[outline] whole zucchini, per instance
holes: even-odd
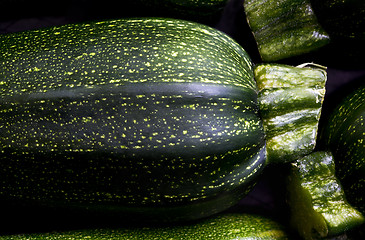
[[[267,163],[264,128],[259,112],[258,93],[251,61],[246,52],[228,36],[204,25],[180,20],[150,18],[146,19],[129,19],[76,24],[0,36],[0,122],[0,194],[3,198],[24,200],[54,206],[66,206],[122,214],[150,221],[176,221],[194,219],[211,215],[232,206],[248,192]],[[299,121],[301,127],[309,109],[316,109],[318,118],[324,92],[307,91],[293,102],[292,94],[284,95],[298,85],[300,90],[314,88],[303,83],[315,79],[314,89],[324,88],[326,73],[316,69],[282,66],[279,72],[269,67],[267,72],[280,79],[271,79],[269,74],[262,75],[260,89],[270,88],[276,80],[280,83],[274,88],[282,93],[278,110],[266,117],[272,124],[279,120],[279,132],[271,131],[271,137],[276,143],[273,150],[293,154],[293,146],[299,142],[309,151],[313,150],[316,133],[316,123],[309,136],[307,131],[291,131]],[[308,108],[306,104],[312,101],[316,103]],[[289,134],[282,134],[289,128]]]
[[[365,86],[361,86],[346,97],[333,111],[326,125],[324,132],[321,137],[326,143],[328,147],[332,152],[334,156],[336,168],[336,174],[343,186],[347,198],[349,202],[360,210],[365,215],[365,199],[364,195],[365,187],[365,134],[364,128],[365,120]]]

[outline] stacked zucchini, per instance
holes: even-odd
[[[305,239],[313,238],[311,226],[297,224],[301,199],[295,198],[297,192],[305,192],[305,205],[320,221],[317,231],[322,237],[340,234],[364,223],[361,197],[350,201],[357,209],[347,203],[340,182],[335,178],[333,160],[327,155],[314,153],[327,76],[325,68],[312,64],[295,67],[281,64],[253,64],[246,51],[230,37],[214,28],[184,20],[157,18],[134,18],[73,24],[0,36],[0,131],[0,194],[2,199],[27,204],[88,212],[126,219],[131,222],[145,221],[148,227],[78,231],[41,235],[4,236],[3,239],[62,239],[66,238],[127,239],[131,237],[157,239],[211,238],[220,239],[250,238],[267,239],[287,239],[291,237],[283,226],[265,217],[245,213],[241,215],[221,213],[235,205],[252,190],[268,165],[292,166],[288,185],[294,228]],[[334,196],[327,196],[323,192],[328,185],[315,184],[307,189],[307,181],[317,180],[327,178]],[[184,224],[164,227],[151,225],[162,222]],[[365,179],[359,172],[359,181],[351,184],[351,190]],[[283,10],[302,9],[296,5],[287,5]],[[279,45],[269,45],[274,52],[283,50]],[[222,1],[201,1],[204,6]],[[363,160],[356,160],[356,166],[363,166]],[[333,204],[332,199],[342,203]],[[364,147],[359,143],[356,148]]]

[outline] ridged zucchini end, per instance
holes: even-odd
[[[268,162],[291,162],[312,152],[315,146],[317,135],[318,125],[325,93],[325,85],[327,78],[327,74],[325,68],[312,64],[295,67],[279,64],[260,64],[255,67],[255,76],[259,92],[258,96],[258,100],[266,136],[268,157]]]

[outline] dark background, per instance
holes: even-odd
[[[180,13],[166,11],[159,7],[144,7],[138,0],[126,1],[107,0],[99,1],[78,0],[74,1],[67,0],[63,1],[49,1],[35,0],[31,1],[21,0],[0,0],[1,15],[0,20],[0,34],[7,34],[15,32],[71,23],[118,18],[156,16],[183,18],[201,22],[216,28],[226,33],[236,40],[250,55],[254,63],[261,62],[254,39],[246,21],[243,6],[243,0],[230,0],[223,10],[210,17],[187,16]],[[96,226],[106,226],[118,224],[112,219],[94,218],[85,213],[77,213],[40,207],[32,207],[24,206],[14,203],[3,201],[0,208],[5,223],[0,226],[0,234],[56,230],[66,230]],[[361,57],[353,59],[349,57],[336,45],[323,48],[313,53],[282,60],[281,63],[296,65],[306,62],[314,62],[328,67],[328,75],[327,90],[322,117],[322,122],[325,120],[331,110],[342,97],[355,86],[365,81],[365,62]],[[284,187],[286,169],[281,166],[269,166],[261,180],[251,193],[230,211],[258,212],[272,217],[286,223],[287,210],[284,195]]]

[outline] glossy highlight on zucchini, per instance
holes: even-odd
[[[3,198],[18,199],[53,206],[66,206],[98,211],[125,214],[132,218],[154,221],[180,221],[205,217],[221,211],[233,205],[247,193],[266,164],[266,153],[263,126],[258,112],[256,84],[253,75],[252,64],[246,52],[235,42],[225,34],[200,24],[179,20],[153,19],[127,19],[75,24],[0,36],[0,107],[1,138],[0,143],[0,194]]]

